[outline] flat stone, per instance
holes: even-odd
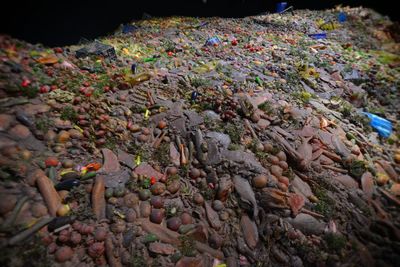
[[[223,133],[217,132],[210,132],[206,134],[206,136],[212,139],[220,144],[223,148],[227,149],[231,143],[231,140],[229,135]]]
[[[312,235],[310,234],[318,235],[322,234],[324,230],[325,226],[325,224],[319,221],[315,218],[310,215],[301,213],[294,218],[295,219],[289,218],[285,218],[284,220],[288,221],[293,227],[299,230],[303,233],[307,235]]]
[[[129,154],[119,149],[118,148],[117,154],[118,152],[118,158],[119,162],[128,167],[132,169],[136,168],[135,159],[134,155]]]
[[[170,161],[176,166],[180,166],[180,156],[179,152],[176,148],[173,142],[171,142],[170,145],[170,153],[169,158],[170,156]]]
[[[338,176],[334,176],[333,178],[338,181],[342,184],[347,188],[351,189],[355,189],[359,188],[359,186],[358,184],[351,176],[347,175],[340,175]]]
[[[130,176],[130,171],[128,170],[121,170],[121,171],[109,173],[106,175],[105,176],[105,186],[108,187],[114,188],[120,185],[122,185],[126,183],[129,180]]]
[[[259,162],[255,157],[253,154],[242,151],[236,150],[238,151],[231,151],[226,149],[222,149],[221,154],[222,158],[239,163],[243,163],[249,167],[253,170],[259,173],[263,173],[267,172],[267,171]]]
[[[102,170],[107,173],[118,172],[120,169],[120,165],[117,156],[110,150],[106,148],[103,148],[101,151],[103,155],[103,165]]]
[[[294,192],[297,194],[303,195],[305,198],[309,198],[313,196],[314,196],[312,191],[309,185],[296,175],[294,179],[292,180],[291,184]]]
[[[14,138],[18,140],[23,139],[25,139],[31,135],[31,133],[29,129],[25,126],[21,124],[18,124],[9,130],[9,134]]]
[[[143,175],[147,177],[153,177],[157,179],[157,180],[161,179],[164,175],[161,173],[157,171],[149,164],[144,162],[145,163],[141,163],[138,167],[135,168],[134,172],[139,175]]]
[[[179,135],[185,136],[186,134],[186,125],[185,127],[186,118],[182,116],[182,117],[177,118],[169,120],[169,123],[172,129],[176,130]]]
[[[174,253],[175,252],[175,248],[172,245],[158,242],[152,242],[151,244],[150,242],[149,249],[150,251],[157,254],[170,255]]]
[[[207,164],[211,165],[215,165],[219,164],[222,160],[221,154],[219,152],[217,144],[212,140],[207,140],[207,145],[208,149],[207,156]]]
[[[0,114],[0,131],[5,131],[9,128],[11,123],[13,120],[13,116],[6,114]]]
[[[28,116],[33,116],[40,113],[44,113],[49,111],[51,107],[45,104],[27,104],[23,106],[22,109]]]
[[[200,116],[197,112],[189,110],[185,110],[184,113],[187,116],[188,120],[188,126],[189,128],[200,125],[200,124],[204,123],[204,121],[203,117]]]

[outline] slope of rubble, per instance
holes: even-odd
[[[7,36],[0,36],[0,225],[1,266],[353,266],[396,266],[400,259],[400,191],[399,108],[400,58],[398,25],[368,8],[339,8],[323,11],[296,10],[282,14],[271,14],[240,19],[179,17],[153,18],[125,25],[113,35],[75,46],[50,48],[26,43]]]

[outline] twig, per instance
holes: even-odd
[[[49,223],[55,218],[51,217],[48,217],[50,218],[43,218],[29,229],[26,230],[18,234],[11,238],[8,242],[9,245],[15,245],[24,240],[38,231],[43,227]]]

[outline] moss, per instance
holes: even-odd
[[[87,194],[86,190],[85,185],[81,184],[80,186],[74,187],[71,189],[66,199],[66,203],[70,202],[77,201],[79,204],[77,208],[71,210],[71,215],[73,215],[77,216],[77,220],[82,221],[93,219],[95,219],[91,204],[90,194]]]
[[[180,216],[180,215],[182,212],[181,207],[173,203],[172,203],[166,206],[166,217],[169,218],[176,216]]]
[[[191,78],[191,82],[190,80],[192,86],[197,88],[200,87],[204,87],[209,85],[210,84],[209,81],[203,78],[199,77],[195,77]]]
[[[324,236],[324,239],[329,250],[339,253],[343,250],[346,244],[346,239],[344,236],[337,234],[333,233],[329,233]]]
[[[349,166],[349,170],[350,174],[356,178],[361,178],[362,174],[367,170],[367,166],[365,162],[360,160],[355,160],[351,162]]]
[[[333,200],[327,195],[326,190],[322,189],[316,189],[315,192],[315,194],[319,201],[318,202],[315,206],[315,211],[322,214],[323,215],[328,218],[330,218],[333,216],[334,210],[334,200]]]
[[[195,244],[193,239],[188,237],[189,236],[181,235],[179,238],[180,242],[179,249],[184,256],[190,257],[194,257],[196,254]]]
[[[31,242],[26,242],[17,247],[10,247],[12,246],[2,248],[2,253],[0,253],[0,266],[20,266],[45,267],[49,267],[53,265],[47,255],[46,247],[43,244],[38,236],[35,236]]]
[[[236,144],[240,144],[240,141],[244,133],[244,128],[242,124],[240,123],[228,123],[225,128],[224,131],[224,132],[230,136],[232,142]]]
[[[169,162],[170,164],[169,153],[169,144],[164,142],[157,148],[153,154],[153,159],[158,162],[164,167],[168,166]]]
[[[41,117],[43,118],[39,118],[35,121],[35,125],[37,129],[45,133],[46,132],[50,129],[49,128],[53,126],[53,121],[49,120],[49,118],[45,117]]]
[[[240,145],[232,143],[231,143],[228,148],[229,150],[234,151],[239,150],[240,149]]]
[[[61,110],[60,118],[63,120],[68,120],[72,122],[76,121],[77,117],[77,112],[74,110],[72,106],[66,105],[68,106],[63,107],[62,112]]]
[[[139,250],[133,250],[133,252],[131,256],[130,264],[129,265],[130,267],[147,266],[146,262],[143,256],[145,254]]]
[[[264,111],[265,112],[270,115],[274,113],[274,109],[272,105],[269,101],[266,101],[258,105],[258,107],[259,109]]]
[[[105,142],[104,147],[109,149],[111,150],[115,150],[115,149],[117,145],[117,141],[116,137],[112,136],[113,137],[108,137]]]

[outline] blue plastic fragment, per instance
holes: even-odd
[[[193,91],[191,95],[191,100],[194,101],[196,100],[198,96],[198,92],[194,91]]]
[[[276,12],[279,13],[280,13],[285,10],[287,6],[287,2],[279,2],[278,4],[277,2],[276,8]]]
[[[327,35],[326,33],[318,33],[316,34],[308,34],[308,36],[314,39],[326,39]]]
[[[393,130],[392,127],[392,123],[389,121],[381,117],[371,113],[365,112],[361,112],[364,114],[371,120],[370,123],[371,126],[377,131],[380,136],[387,138],[390,136]]]
[[[131,33],[137,30],[139,28],[135,26],[130,24],[126,24],[124,25],[123,26],[122,33],[126,34]]]
[[[219,44],[220,42],[219,38],[215,36],[211,38],[210,38],[206,41],[206,45],[208,46],[212,46],[216,44]]]
[[[134,62],[131,66],[131,70],[133,74],[136,74],[137,66]]]
[[[347,20],[347,16],[345,12],[340,12],[338,15],[338,21],[341,23],[345,22]]]

